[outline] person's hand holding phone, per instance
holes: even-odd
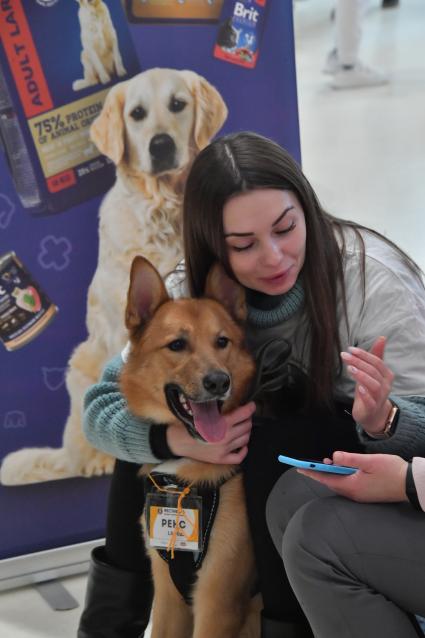
[[[330,474],[302,469],[296,471],[325,485],[338,494],[358,502],[395,502],[408,501],[405,490],[407,462],[397,455],[377,454],[361,454],[338,451],[333,454],[332,459],[324,459],[324,463],[330,463],[357,468],[359,470],[353,474],[346,476]]]

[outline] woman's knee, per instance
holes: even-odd
[[[293,516],[287,526],[281,542],[281,554],[285,565],[289,573],[293,570],[308,572],[309,569],[317,570],[320,563],[329,564],[345,549],[351,547],[351,542],[338,514],[338,505],[344,505],[345,500],[335,496],[312,500],[303,505]]]
[[[268,527],[278,552],[281,553],[282,547],[282,538],[289,523],[296,512],[307,503],[314,500],[322,498],[331,494],[329,489],[298,473],[294,468],[285,472],[276,483],[271,492],[267,501],[266,508],[266,518]]]

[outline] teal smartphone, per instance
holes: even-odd
[[[312,460],[304,460],[296,459],[283,455],[279,455],[278,458],[279,462],[300,468],[315,471],[325,472],[343,475],[349,475],[354,474],[358,469],[350,467],[331,464],[327,464]]]

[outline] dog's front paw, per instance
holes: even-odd
[[[3,460],[0,470],[0,484],[10,486],[28,484],[68,478],[74,475],[70,468],[68,456],[65,449],[37,448],[25,448],[9,454]]]
[[[101,73],[100,76],[100,80],[102,84],[106,84],[110,82],[111,80],[110,76],[106,73]]]
[[[96,452],[91,459],[87,461],[81,469],[81,474],[86,477],[95,476],[100,476],[106,474],[111,474],[113,471],[115,460],[114,458],[110,456],[100,452]]]
[[[87,87],[88,85],[85,79],[79,79],[77,80],[76,80],[72,83],[72,87],[74,91],[78,91],[83,89]]]

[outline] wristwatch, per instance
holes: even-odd
[[[398,406],[391,402],[392,406],[385,422],[384,428],[381,432],[372,434],[365,431],[367,436],[372,439],[387,439],[392,437],[396,430],[400,410]]]

